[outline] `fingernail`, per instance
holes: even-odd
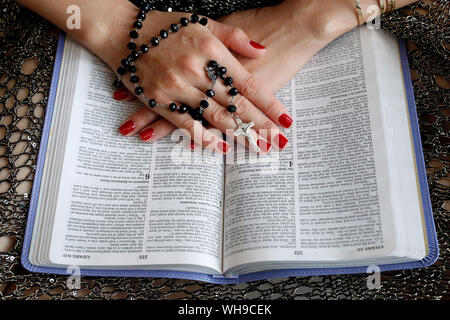
[[[230,147],[227,143],[223,142],[218,142],[217,146],[219,150],[222,150],[224,154],[228,153],[230,149]]]
[[[256,42],[252,41],[250,41],[250,45],[257,49],[265,49],[266,47]]]
[[[135,123],[131,120],[129,120],[123,124],[119,127],[119,131],[124,135],[126,135],[135,129]]]
[[[139,133],[140,138],[144,141],[148,140],[149,139],[154,136],[154,129],[152,128],[148,128],[143,130]]]
[[[260,148],[261,152],[265,152],[263,153],[269,152],[271,148],[271,144],[267,141],[260,139],[258,139],[257,142],[258,147]]]
[[[282,134],[278,134],[275,138],[275,142],[277,143],[279,149],[283,149],[287,144],[288,143],[288,139],[283,135]]]
[[[190,146],[191,150],[194,150],[195,148],[195,143],[192,139],[190,142]]]
[[[286,128],[289,128],[292,124],[293,121],[291,117],[287,114],[283,114],[279,117],[279,121],[282,126]]]
[[[126,88],[122,88],[117,90],[116,90],[113,95],[113,98],[116,100],[122,100],[128,97],[128,90]]]

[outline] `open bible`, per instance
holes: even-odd
[[[438,258],[438,247],[431,209],[410,77],[404,43],[383,31],[360,27],[340,37],[316,54],[293,80],[275,95],[289,110],[295,124],[285,132],[290,142],[285,150],[260,156],[249,152],[235,153],[225,156],[186,147],[191,142],[176,134],[154,143],[144,143],[137,137],[123,137],[116,131],[121,121],[143,104],[136,102],[119,102],[112,99],[113,72],[95,56],[64,34],[60,35],[53,78],[32,194],[22,260],[23,267],[34,272],[70,274],[78,267],[82,275],[175,277],[222,283],[235,283],[275,277],[368,272],[368,266],[377,265],[381,271],[420,267],[432,264]]]

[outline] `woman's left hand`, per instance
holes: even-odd
[[[290,81],[310,59],[313,55],[337,37],[357,26],[357,21],[353,0],[328,1],[324,0],[286,0],[278,5],[237,12],[220,18],[217,20],[228,25],[240,27],[253,39],[267,48],[265,56],[255,59],[251,59],[235,54],[238,59],[246,68],[250,72],[267,85],[274,93]]]

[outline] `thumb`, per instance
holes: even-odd
[[[210,19],[210,23],[208,24],[208,28],[226,47],[243,56],[251,58],[257,58],[262,56],[266,53],[266,48],[262,45],[256,42],[250,40],[246,33],[242,29],[238,27],[231,26],[214,21]]]

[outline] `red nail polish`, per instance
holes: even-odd
[[[143,130],[139,133],[140,138],[144,141],[148,140],[149,139],[154,136],[154,129],[152,128],[148,128]]]
[[[289,128],[292,124],[293,121],[291,117],[287,114],[283,114],[279,117],[279,121],[282,126],[286,128]]]
[[[217,145],[218,149],[223,151],[223,153],[228,153],[230,149],[230,146],[224,142],[219,142]]]
[[[250,45],[257,49],[265,49],[266,47],[260,44],[253,41],[250,41]]]
[[[116,100],[122,100],[128,97],[129,92],[128,91],[126,88],[123,88],[116,90],[113,95],[113,98]]]
[[[121,125],[119,129],[120,132],[124,135],[126,135],[135,129],[135,124],[132,120],[128,120],[128,121]]]
[[[190,146],[191,150],[194,150],[195,148],[195,143],[192,139],[190,142]]]
[[[288,143],[288,139],[283,135],[282,134],[278,134],[275,138],[275,142],[276,142],[279,148],[279,149],[283,149],[287,144]]]
[[[269,152],[271,148],[271,144],[267,141],[260,139],[258,139],[257,142],[258,147],[260,148],[261,152],[265,152],[263,153]]]

